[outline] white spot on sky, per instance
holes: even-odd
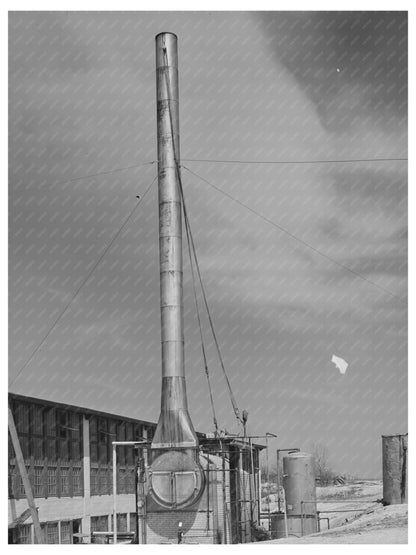
[[[348,367],[348,363],[343,359],[334,355],[333,354],[331,361],[332,362],[334,363],[337,369],[339,369],[339,370],[341,374],[345,374],[346,371]]]

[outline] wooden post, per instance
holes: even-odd
[[[16,460],[23,483],[27,500],[34,526],[35,540],[36,543],[40,544],[44,543],[43,538],[43,533],[41,528],[38,514],[34,500],[32,489],[26,469],[16,429],[12,412],[9,405],[8,414],[8,424],[11,438],[16,457]]]
[[[43,462],[42,479],[42,483],[43,495],[47,500],[48,496],[48,459],[44,457]]]
[[[87,542],[90,543],[91,531],[91,472],[90,449],[90,438],[89,421],[84,414],[82,428],[83,438],[83,464],[82,468],[83,484],[83,506],[82,529],[82,533],[88,536]]]

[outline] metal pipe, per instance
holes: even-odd
[[[113,458],[113,542],[117,544],[117,514],[116,512],[117,508],[117,504],[116,500],[117,496],[117,457],[116,450],[117,446],[122,445],[134,445],[147,444],[147,441],[112,441],[113,450],[112,460]]]
[[[223,516],[224,538],[224,544],[227,544],[227,521],[226,490],[225,457],[224,453],[221,446],[222,456],[222,485],[223,507]],[[221,441],[220,439],[220,443],[221,445]]]
[[[207,530],[211,529],[210,528],[210,515],[209,517],[210,509],[210,465],[209,456],[207,456],[207,464],[206,477],[207,481],[206,486],[207,508]]]
[[[125,445],[123,446],[130,445],[128,446],[143,445],[148,444],[150,443],[146,440],[142,441],[112,441],[112,445],[115,446],[119,445],[121,446]]]
[[[180,181],[179,108],[177,36],[171,33],[162,33],[156,36],[157,111],[158,174],[159,196],[159,244],[162,374],[161,413],[152,444],[152,449],[185,448],[198,448],[198,441],[188,413],[185,380],[184,357],[183,306],[182,222]]]
[[[113,543],[116,544],[117,542],[117,509],[116,505],[117,491],[117,458],[116,451],[117,445],[113,443]]]

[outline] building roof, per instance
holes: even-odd
[[[82,407],[65,403],[60,403],[49,400],[39,398],[31,397],[13,393],[9,393],[9,400],[14,400],[40,404],[65,410],[69,410],[83,414],[94,415],[104,417],[109,417],[118,418],[132,422],[139,422],[151,426],[156,426],[156,423],[137,418],[133,418],[122,415],[100,411],[86,407]]]

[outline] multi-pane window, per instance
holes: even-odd
[[[125,441],[126,439],[126,433],[125,424],[123,421],[119,421],[118,423],[117,421],[117,441]],[[117,449],[117,459],[119,464],[124,465],[126,461],[125,448],[124,446],[119,446]]]
[[[82,482],[81,467],[75,467],[74,466],[72,475],[73,491],[73,495],[83,495]]]
[[[112,475],[108,472],[106,468],[102,468],[99,470],[98,479],[98,491],[100,495],[111,494],[112,489],[112,485],[110,482]]]
[[[109,439],[107,427],[107,418],[98,418],[97,427],[98,425],[98,461],[101,463],[106,463],[109,457],[108,450],[108,441]]]
[[[48,479],[47,486],[48,496],[55,496],[57,493],[57,468],[55,467],[48,467],[48,475],[47,473]]]
[[[61,526],[61,539],[60,543],[63,544],[72,544],[72,521],[65,522],[63,521],[60,526]]]
[[[51,460],[56,460],[57,456],[57,451],[56,446],[57,442],[56,431],[56,412],[55,408],[47,408],[45,411],[45,435],[46,433],[45,443],[46,457]]]
[[[61,467],[60,471],[60,475],[61,481],[60,480],[61,491],[61,495],[64,496],[68,496],[70,492],[69,491],[69,468],[67,467]]]
[[[34,493],[36,497],[83,495],[82,468],[83,446],[83,416],[75,410],[41,404],[33,401],[12,399],[12,408],[21,447]],[[91,472],[91,490],[94,495],[112,494],[112,441],[141,441],[148,430],[150,436],[153,428],[151,425],[114,418],[99,414],[89,416]],[[118,482],[120,493],[134,493],[134,475],[135,451],[133,446],[118,446],[116,452],[120,473]],[[9,445],[9,495],[18,499],[26,496],[20,476],[15,466],[15,457],[13,449]]]
[[[60,458],[64,460],[64,461],[69,460],[69,435],[68,416],[68,412],[64,411],[57,411],[57,424],[58,428],[59,448],[58,446]]]
[[[127,514],[125,513],[118,513],[117,516],[117,531],[118,533],[122,533],[127,532]],[[112,532],[114,530],[113,526],[113,522],[114,520],[113,515],[110,516],[111,522],[111,528]]]
[[[17,543],[20,544],[31,544],[31,526],[29,525],[22,525],[17,527]]]
[[[90,443],[90,452],[91,462],[98,462],[98,446],[97,423],[97,419],[95,416],[91,416],[89,420]]]
[[[58,523],[56,522],[47,522],[49,523],[42,524],[41,527],[43,531],[44,535],[45,541],[48,544],[59,544]]]
[[[43,438],[36,437],[32,437],[32,448],[31,450],[35,459],[35,460],[39,460],[43,458]]]
[[[47,437],[51,437],[55,438],[56,436],[56,413],[55,408],[51,407],[45,410],[45,429]]]
[[[134,463],[133,446],[126,446],[126,464],[131,465]],[[133,441],[133,424],[127,421],[126,426],[126,440],[129,441]]]
[[[44,456],[44,447],[43,442],[44,438],[43,421],[43,407],[41,406],[34,405],[30,407],[30,427],[29,432],[31,436],[31,453],[36,460],[41,460]]]
[[[100,531],[108,531],[108,517],[106,516],[94,516],[92,517],[91,518],[91,532]]]
[[[134,532],[137,536],[136,522],[137,513],[130,513],[130,532]]]
[[[117,527],[119,532],[127,532],[127,514],[117,514]]]
[[[32,457],[37,461],[47,458],[51,461],[59,459],[66,461],[71,460],[80,460],[82,456],[82,416],[74,411],[70,411],[41,406],[35,403],[27,403],[18,401],[13,403],[13,411],[21,448],[25,459]]]
[[[38,435],[42,437],[43,437],[43,407],[39,406],[33,406],[32,409],[32,417],[31,421],[32,425],[32,430],[31,428],[32,435]]]
[[[32,483],[33,491],[33,495],[36,497],[42,497],[44,496],[43,473],[43,467],[35,466],[33,469],[33,479]]]
[[[18,432],[29,433],[29,405],[19,403],[16,408],[15,415],[15,424]]]

